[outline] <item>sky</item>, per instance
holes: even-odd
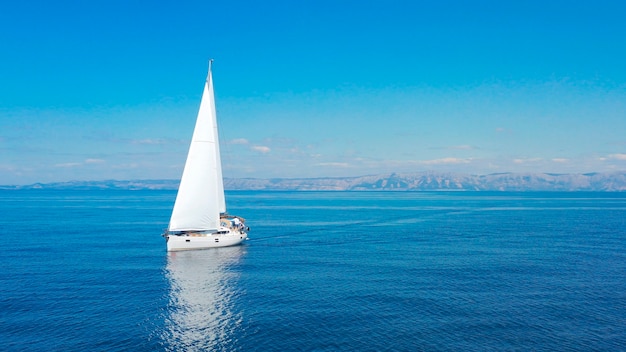
[[[90,180],[178,179],[182,172],[206,76],[209,57],[214,59],[213,71],[224,177],[267,178],[336,177],[432,171],[477,174],[508,172],[588,173],[626,171],[626,1],[398,1],[394,0],[208,1],[3,1],[0,6],[0,185]]]

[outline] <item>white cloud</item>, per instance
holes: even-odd
[[[16,170],[16,168],[12,165],[4,165],[0,164],[0,169],[1,171],[12,172]]]
[[[270,152],[270,148],[266,146],[252,146],[251,149],[255,151],[261,152],[262,153],[266,153]]]
[[[116,169],[128,170],[129,169],[135,169],[139,167],[140,165],[137,163],[127,163],[125,164],[119,164],[111,166],[111,168]]]
[[[131,143],[133,144],[152,145],[157,145],[166,144],[167,142],[166,140],[162,139],[143,139],[139,140],[132,140]]]
[[[626,161],[626,154],[622,153],[618,153],[616,154],[611,154],[607,156],[608,159],[617,160],[621,160]]]
[[[326,162],[324,163],[319,163],[316,165],[321,166],[327,166],[338,167],[342,167],[347,168],[352,166],[348,163],[342,162]]]
[[[102,159],[98,159],[88,158],[90,159],[86,159],[85,162],[87,164],[100,164],[106,162]]]
[[[428,165],[449,164],[457,164],[468,163],[472,160],[468,159],[464,159],[458,158],[449,157],[445,158],[429,160],[428,160],[420,162],[422,164]]]
[[[238,139],[233,139],[226,143],[229,143],[227,144],[240,145],[245,145],[249,144],[249,141],[247,139],[243,138],[236,138]]]
[[[558,163],[565,163],[569,162],[569,159],[565,158],[553,158],[552,161]]]
[[[65,168],[67,168],[76,167],[81,165],[81,163],[71,162],[69,163],[61,163],[53,165],[56,167]]]
[[[456,146],[451,146],[446,149],[457,150],[471,150],[475,148],[469,145],[458,145]]]
[[[513,159],[513,163],[518,164],[522,164],[536,162],[544,160],[541,158],[516,158],[518,159]]]

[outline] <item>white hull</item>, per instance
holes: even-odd
[[[232,229],[222,227],[218,232],[212,233],[189,233],[177,235],[171,234],[165,234],[167,245],[167,251],[174,251],[191,250],[224,247],[237,245],[248,239],[247,234],[244,230]]]

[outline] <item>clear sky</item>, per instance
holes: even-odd
[[[393,172],[447,171],[463,173],[528,172],[580,173],[626,170],[626,1],[357,1],[326,0],[280,1],[106,1],[2,1],[0,12],[0,184],[113,179],[177,179],[181,175],[200,100],[209,57],[215,59],[213,70],[225,177],[297,177],[352,176]]]

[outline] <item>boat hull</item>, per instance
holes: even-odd
[[[244,231],[228,229],[226,230],[223,229],[215,233],[196,233],[174,234],[165,234],[167,245],[167,251],[174,251],[193,250],[232,246],[238,245],[247,240],[247,233]]]

